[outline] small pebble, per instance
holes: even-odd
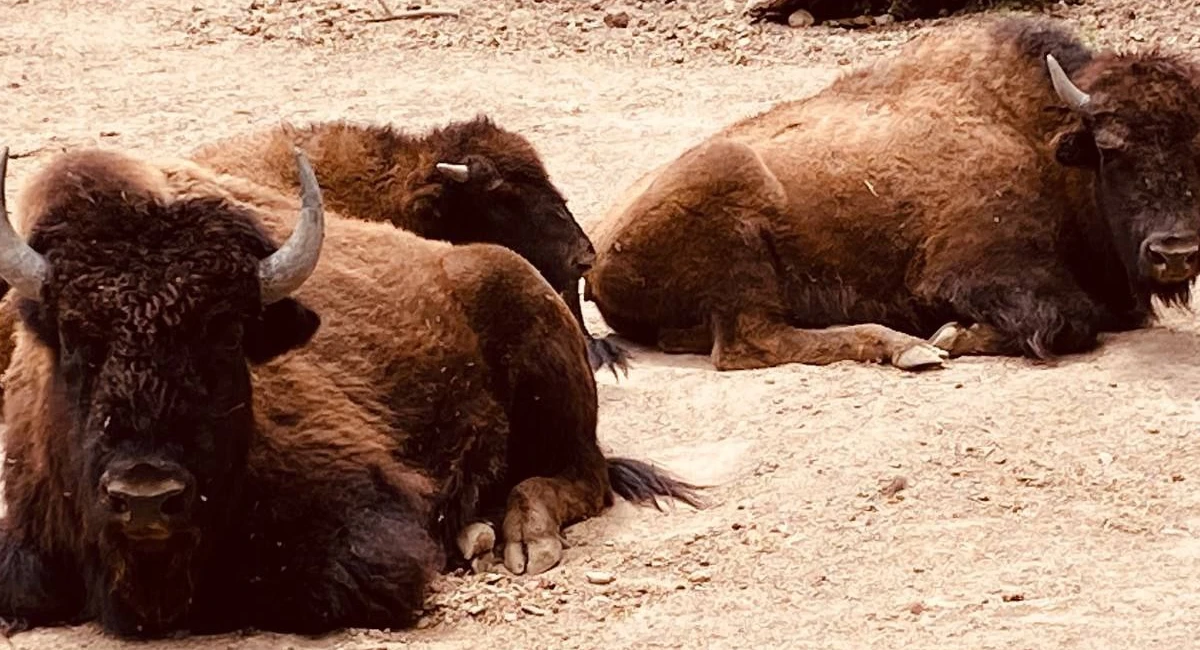
[[[615,576],[611,573],[600,571],[589,571],[584,575],[589,583],[599,585],[606,585],[611,583],[615,580]]]
[[[701,584],[710,582],[712,578],[711,572],[706,570],[698,570],[689,574],[687,578],[690,583],[697,584]]]
[[[811,27],[815,22],[814,16],[806,10],[800,9],[790,14],[787,21],[789,26],[795,28]]]
[[[621,12],[609,13],[604,18],[605,25],[614,28],[623,29],[629,26],[631,18],[628,13],[624,11],[619,11]]]
[[[524,604],[521,606],[521,610],[528,614],[535,616],[545,616],[547,613],[547,611],[541,608],[534,605],[528,604]]]

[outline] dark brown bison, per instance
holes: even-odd
[[[593,338],[584,323],[580,304],[579,278],[594,262],[595,252],[592,243],[576,221],[560,191],[553,185],[537,152],[527,139],[483,117],[456,122],[420,135],[407,134],[388,126],[350,124],[344,121],[315,123],[302,127],[285,125],[205,145],[190,158],[219,172],[232,173],[278,189],[296,189],[296,178],[292,169],[291,146],[303,147],[321,172],[323,193],[329,206],[342,215],[365,220],[388,222],[426,238],[455,243],[494,243],[512,249],[534,265],[567,302],[588,342],[589,360],[594,370],[607,366],[614,372],[628,370],[629,353],[609,340]]]
[[[757,368],[792,362],[824,364],[841,360],[889,361],[903,368],[939,366],[944,354],[1025,355],[1042,358],[1092,349],[1099,333],[1143,327],[1153,318],[1152,296],[1176,304],[1188,302],[1200,240],[1200,87],[1196,67],[1180,56],[1161,53],[1095,53],[1051,21],[1006,19],[912,42],[896,58],[849,73],[812,98],[782,104],[729,127],[639,181],[597,230],[598,261],[585,279],[585,293],[619,335],[672,352],[709,353],[718,369]]]
[[[12,287],[19,315],[14,352],[6,373],[5,518],[0,521],[0,616],[11,626],[98,619],[106,631],[125,636],[154,636],[176,631],[214,632],[243,626],[314,634],[345,626],[400,627],[413,621],[433,571],[491,553],[498,523],[504,564],[515,573],[540,573],[560,561],[562,525],[601,513],[617,493],[640,503],[668,494],[693,501],[691,488],[638,461],[603,457],[596,440],[597,398],[582,339],[561,300],[530,264],[502,246],[436,243],[380,223],[324,218],[318,184],[305,158],[297,153],[302,201],[231,176],[219,176],[187,161],[144,162],[113,152],[88,149],[58,156],[28,182],[17,217],[28,243],[0,219],[0,274]],[[281,247],[271,243],[293,230]]]

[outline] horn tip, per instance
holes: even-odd
[[[439,172],[455,181],[462,182],[469,180],[470,176],[470,169],[467,164],[439,162],[434,166]]]

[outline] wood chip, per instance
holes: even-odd
[[[521,610],[526,613],[535,616],[545,616],[548,612],[541,608],[534,605],[528,604],[524,604],[521,606]]]
[[[909,484],[907,478],[902,476],[896,476],[885,486],[881,488],[880,493],[887,498],[891,498],[901,491],[907,489]]]

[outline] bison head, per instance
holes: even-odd
[[[464,153],[449,155],[436,163],[434,171],[442,180],[440,214],[454,223],[445,224],[445,239],[458,242],[491,242],[510,248],[530,262],[557,291],[574,289],[579,278],[595,261],[595,251],[592,243],[575,219],[562,196],[552,183],[532,147],[518,135],[497,129],[488,122],[478,121],[467,125],[461,136],[466,144],[452,148]],[[487,132],[477,134],[472,131],[485,127]]]
[[[1077,126],[1057,137],[1056,158],[1065,165],[1089,169],[1095,173],[1095,203],[1105,219],[1117,248],[1134,283],[1169,300],[1183,300],[1188,295],[1190,284],[1200,271],[1200,150],[1197,139],[1200,128],[1200,93],[1192,66],[1163,56],[1099,56],[1076,72],[1079,85],[1072,81],[1052,55],[1047,55],[1047,64],[1057,96],[1078,116]]]
[[[51,390],[63,412],[54,419],[72,451],[57,471],[72,475],[87,550],[83,559],[92,607],[106,629],[120,635],[152,636],[186,624],[196,584],[213,577],[198,566],[222,545],[222,535],[238,515],[238,496],[254,427],[249,363],[262,362],[308,341],[320,324],[317,315],[288,297],[313,272],[323,239],[323,208],[316,180],[303,154],[296,153],[303,189],[303,208],[294,232],[277,251],[250,213],[219,198],[165,199],[145,181],[147,168],[114,152],[88,151],[65,156],[32,184],[40,204],[28,245],[5,219],[0,219],[0,274],[18,294],[22,320],[55,361]],[[0,200],[6,154],[0,151]]]

